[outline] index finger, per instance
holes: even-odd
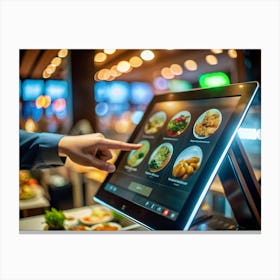
[[[142,145],[143,144],[128,143],[120,141],[107,139],[103,138],[105,139],[100,139],[99,146],[101,146],[105,147],[109,149],[118,149],[126,151],[134,150],[139,149]]]

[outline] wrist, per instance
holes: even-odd
[[[66,151],[68,151],[67,147],[68,137],[70,136],[63,136],[58,143],[58,153],[60,157],[64,157],[67,156],[68,152]]]

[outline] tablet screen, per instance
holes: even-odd
[[[198,92],[169,94],[154,99],[134,133],[130,142],[143,144],[138,150],[122,153],[119,159],[116,172],[110,176],[103,185],[99,193],[109,193],[101,198],[101,202],[105,202],[151,229],[184,229],[194,214],[194,209],[201,201],[207,191],[217,169],[219,162],[235,133],[245,111],[245,106],[240,106],[240,102],[243,97],[242,91],[222,92],[220,88],[217,92],[220,94],[216,94],[211,90],[198,90]],[[141,211],[142,218],[137,217]],[[119,206],[116,202],[121,199]],[[96,199],[100,196],[97,192]]]

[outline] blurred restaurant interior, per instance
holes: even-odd
[[[73,135],[78,135],[96,132],[103,133],[106,137],[123,141],[127,141],[135,128],[140,121],[147,106],[154,96],[171,92],[187,91],[197,88],[205,88],[249,81],[258,81],[261,85],[261,50],[255,49],[94,49],[21,49],[19,55],[19,128],[32,132],[48,132]],[[67,210],[94,205],[93,196],[108,174],[96,169],[71,164],[67,166],[38,170],[20,170],[20,219],[43,214],[45,210],[53,208]],[[252,166],[257,180],[261,183],[261,94],[259,90],[247,115],[237,135],[240,139]],[[225,195],[217,174],[203,204],[202,208],[234,220],[234,215]],[[38,186],[37,195],[23,192],[24,184],[27,189],[25,177],[32,179],[30,182]],[[119,155],[115,152],[113,161]]]

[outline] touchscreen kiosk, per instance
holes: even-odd
[[[121,153],[116,161],[117,171],[108,176],[97,192],[93,199],[99,203],[104,204],[130,219],[151,230],[185,230],[189,229],[232,142],[247,112],[259,86],[257,82],[248,82],[221,87],[202,89],[196,89],[185,92],[169,93],[155,96],[147,108],[141,121],[127,142],[141,143],[142,145],[138,150]]]

